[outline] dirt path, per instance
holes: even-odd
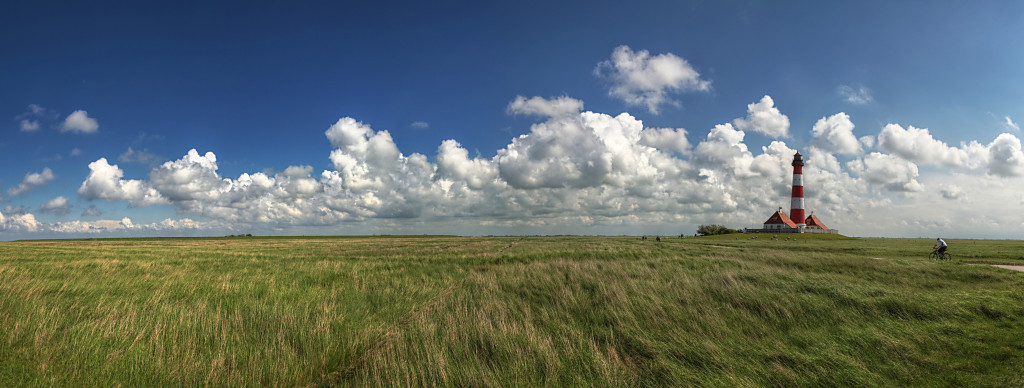
[[[1024,272],[1024,266],[1020,265],[997,265],[993,264],[992,266],[1010,270]]]
[[[1005,269],[1010,270],[1024,272],[1024,265],[1006,265],[1000,264],[978,263],[969,263],[971,262],[965,264],[974,265],[986,265]]]

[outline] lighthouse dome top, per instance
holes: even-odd
[[[803,166],[804,164],[802,159],[802,155],[797,151],[794,157],[792,165],[795,166]]]

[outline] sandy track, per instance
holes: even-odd
[[[997,265],[993,264],[992,266],[1016,271],[1024,272],[1024,266],[1020,265]]]

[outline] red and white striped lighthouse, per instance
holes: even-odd
[[[806,227],[805,221],[803,188],[802,175],[802,166],[804,165],[801,154],[798,151],[794,156],[792,164],[793,168],[793,179],[791,204],[790,219],[797,224],[798,227],[802,229]]]

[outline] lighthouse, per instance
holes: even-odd
[[[801,155],[798,151],[794,156],[792,163],[793,169],[793,180],[791,198],[791,210],[788,216],[780,205],[768,220],[763,223],[763,227],[755,229],[749,228],[744,229],[744,233],[815,233],[838,234],[838,230],[826,227],[812,212],[810,216],[805,217],[802,169],[804,162]]]
[[[804,229],[806,226],[805,222],[804,203],[802,172],[802,166],[804,165],[801,154],[798,151],[794,156],[792,164],[793,168],[793,181],[792,188],[790,217],[796,224],[799,229]]]

